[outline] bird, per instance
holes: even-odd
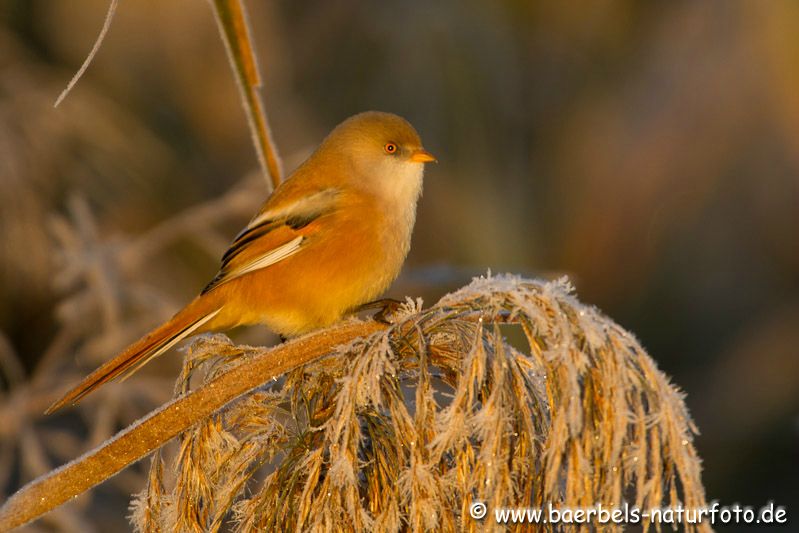
[[[220,270],[200,294],[173,316],[95,370],[48,408],[46,414],[75,403],[107,382],[125,378],[184,339],[203,332],[228,330],[238,326],[263,324],[283,338],[292,338],[330,325],[381,295],[398,275],[408,253],[422,187],[425,164],[437,159],[423,147],[418,133],[410,123],[396,114],[369,110],[352,116],[335,127],[316,149],[287,179],[280,183],[222,256]]]

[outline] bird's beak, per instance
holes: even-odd
[[[421,148],[414,150],[409,159],[414,162],[424,163],[433,162],[437,162],[437,159],[429,152],[424,149]]]

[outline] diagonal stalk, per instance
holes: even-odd
[[[247,14],[241,0],[213,0],[212,5],[214,13],[237,83],[260,165],[264,172],[267,182],[271,182],[272,188],[276,188],[282,180],[281,162],[275,146],[259,92],[261,82],[249,28]]]
[[[72,462],[33,481],[21,489],[0,507],[0,531],[7,531],[25,524],[35,519],[111,477],[126,467],[159,448],[179,434],[247,392],[280,375],[332,352],[338,346],[385,329],[387,325],[373,321],[361,322],[350,322],[294,340],[275,348],[259,351],[197,390],[170,402],[119,433],[110,440]]]

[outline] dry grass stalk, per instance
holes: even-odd
[[[58,107],[60,103],[64,100],[85,72],[95,56],[104,40],[114,16],[118,4],[118,0],[111,0],[108,11],[104,20],[103,26],[92,48],[79,69],[70,81],[65,89],[61,93],[55,102],[54,107]]]
[[[160,453],[154,459],[148,486],[132,503],[132,520],[137,531],[296,530],[324,531],[477,530],[484,526],[468,517],[468,505],[475,500],[485,500],[490,507],[552,505],[579,507],[619,505],[623,500],[646,508],[668,505],[705,506],[699,461],[692,443],[693,428],[681,396],[631,335],[597,311],[576,301],[566,281],[546,283],[505,276],[477,280],[426,310],[411,301],[389,329],[357,339],[328,356],[247,394],[184,433],[172,467],[164,470]],[[179,386],[182,392],[198,367],[210,367],[201,391],[234,361],[238,349],[220,335],[194,342]],[[503,338],[508,323],[520,324],[528,348],[522,352]]]
[[[247,359],[225,368],[225,372],[217,375],[202,388],[180,396],[118,434],[110,440],[76,460],[33,481],[21,489],[0,507],[0,531],[6,531],[35,519],[110,477],[160,447],[183,431],[202,422],[233,399],[290,370],[330,352],[331,348],[363,335],[367,335],[386,326],[373,322],[356,322],[343,324],[296,340],[271,350],[245,347],[231,347],[215,353],[216,357],[238,358],[247,355]]]
[[[251,38],[247,13],[241,0],[212,0],[212,8],[242,99],[242,103],[251,133],[258,160],[268,184],[275,189],[282,179],[282,168],[259,92],[261,81],[254,49]],[[79,69],[59,96],[53,107],[57,107],[66,98],[88,68],[103,42],[109,29],[118,5],[118,0],[111,0],[103,26],[92,48]]]
[[[250,34],[247,13],[241,0],[213,0],[212,5],[215,16],[242,99],[242,103],[246,114],[257,156],[268,183],[271,176],[271,187],[276,188],[282,179],[281,164],[261,100],[259,92],[261,84],[256,57]]]

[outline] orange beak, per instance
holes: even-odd
[[[437,162],[437,159],[429,152],[421,148],[413,151],[411,155],[410,160],[414,162],[424,163],[433,162]]]

